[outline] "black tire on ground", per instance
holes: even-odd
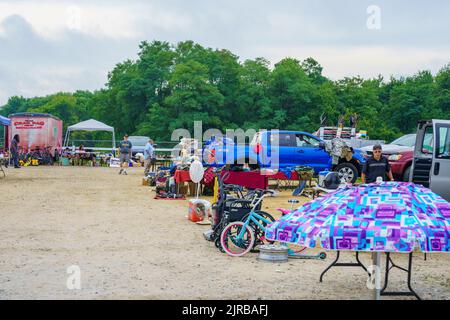
[[[353,164],[349,162],[345,162],[338,165],[334,170],[334,171],[338,172],[339,176],[340,179],[344,178],[345,182],[355,183],[357,181],[358,177],[358,172],[357,168]]]
[[[410,178],[411,170],[411,166],[410,166],[404,171],[403,180],[405,182],[409,182]]]

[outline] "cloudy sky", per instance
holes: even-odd
[[[36,96],[62,91],[73,91],[79,89],[100,89],[105,85],[107,72],[117,63],[129,58],[135,59],[138,48],[138,43],[143,40],[163,40],[173,43],[190,39],[209,47],[229,49],[243,59],[264,56],[274,63],[287,56],[303,59],[311,55],[323,65],[325,75],[334,79],[356,75],[371,77],[381,74],[387,77],[413,74],[419,70],[427,69],[436,72],[450,61],[450,1],[444,0],[421,1],[417,0],[308,0],[192,0],[136,1],[93,0],[89,1],[11,0],[0,0],[0,105],[4,104],[11,95]],[[376,19],[378,14],[373,5],[380,9],[380,20]]]

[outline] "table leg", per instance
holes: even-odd
[[[366,272],[368,272],[366,267],[363,265],[359,259],[359,252],[356,252],[356,257],[357,263],[339,263],[340,255],[340,251],[337,251],[337,255],[335,260],[323,271],[319,279],[320,282],[323,282],[323,278],[326,273],[331,269],[335,267],[360,267]]]
[[[389,253],[386,254],[386,268],[385,283],[383,288],[381,291],[381,296],[414,296],[417,300],[421,300],[421,298],[415,291],[412,287],[411,281],[412,279],[412,271],[413,253],[409,253],[408,266],[409,267],[405,268],[399,266],[394,263]],[[391,269],[394,268],[398,269],[407,273],[407,284],[409,291],[395,292],[387,292],[386,290],[388,286],[389,282],[389,274]]]
[[[381,300],[381,255],[380,251],[375,253],[374,252],[372,256],[373,260],[373,266],[375,267],[373,271],[375,278],[374,299],[375,300]]]

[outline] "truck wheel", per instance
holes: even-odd
[[[351,163],[347,162],[341,164],[336,167],[334,171],[335,171],[339,174],[339,179],[343,180],[346,183],[355,183],[357,180],[358,176],[358,172],[357,168]]]
[[[403,181],[405,182],[409,182],[410,180],[411,166],[410,166],[407,168],[406,169],[403,176]]]

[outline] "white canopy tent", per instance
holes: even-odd
[[[111,132],[112,134],[112,149],[114,150],[116,146],[115,136],[115,132],[114,128],[96,120],[92,119],[91,119],[68,127],[66,133],[63,145],[65,147],[63,148],[68,147],[70,133],[76,131],[86,131],[90,132],[99,131]],[[99,149],[100,151],[100,148],[96,148]]]

